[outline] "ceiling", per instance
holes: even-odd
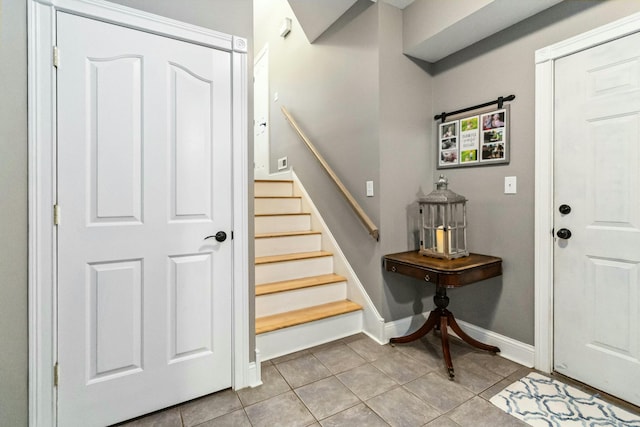
[[[403,53],[433,63],[472,44],[546,9],[560,2],[562,0],[380,0],[403,10]],[[359,0],[324,0],[320,1],[298,0],[288,0],[291,7],[308,40],[311,44]]]

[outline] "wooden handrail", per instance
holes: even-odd
[[[303,132],[290,114],[283,105],[281,109],[285,117],[301,139],[313,154],[322,166],[351,206],[363,224],[368,230],[370,235],[378,241],[379,239],[379,230],[341,181],[333,170],[311,142]]]

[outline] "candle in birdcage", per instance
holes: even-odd
[[[441,253],[453,253],[452,242],[451,230],[443,229],[445,228],[441,226],[436,229],[436,252]],[[446,241],[447,245],[445,248],[445,242]]]

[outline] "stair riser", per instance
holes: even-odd
[[[304,235],[280,237],[259,238],[255,240],[255,257],[278,255],[290,253],[321,251],[321,234],[314,234],[312,235]]]
[[[254,208],[255,214],[266,214],[289,213],[301,213],[301,200],[297,198],[264,198],[266,199],[255,198]]]
[[[311,222],[310,215],[288,215],[286,216],[277,216],[255,217],[255,232],[256,234],[280,232],[303,231],[309,231],[311,227]]]
[[[284,355],[289,354],[355,334],[362,331],[362,311],[358,311],[317,321],[256,335],[256,347],[260,352],[261,360],[266,361]]]
[[[290,280],[305,277],[325,274],[329,274],[333,272],[333,259],[331,256],[323,257],[300,260],[298,260],[255,265],[255,281],[256,285],[280,281]]]
[[[293,196],[293,183],[289,182],[256,182],[254,185],[254,196],[260,197],[273,196]]]
[[[255,307],[256,317],[261,317],[309,307],[316,305],[343,300],[347,298],[346,282],[341,282],[330,284],[300,289],[284,292],[280,292],[256,297],[256,303]]]

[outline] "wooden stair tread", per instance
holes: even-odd
[[[349,300],[343,300],[292,311],[263,317],[256,319],[256,334],[260,334],[306,323],[359,310],[363,307]]]
[[[253,216],[257,217],[261,217],[280,216],[294,216],[307,215],[311,215],[310,213],[306,213],[302,212],[303,213],[276,213],[260,214],[256,214]]]
[[[258,257],[255,258],[255,265],[298,260],[308,259],[331,256],[334,255],[330,252],[324,251],[314,251],[312,252],[308,252],[294,253],[281,255],[277,255]]]
[[[311,235],[318,235],[322,233],[319,231],[293,231],[291,232],[280,232],[266,233],[256,234],[255,237],[257,239],[263,238],[286,237],[298,236]]]
[[[289,291],[328,284],[343,282],[347,280],[345,277],[332,273],[323,275],[306,277],[298,279],[268,283],[260,285],[256,285],[255,291],[257,296]]]
[[[293,180],[274,180],[268,179],[270,180],[265,180],[257,179],[259,180],[254,180],[254,183],[293,183]]]
[[[255,199],[301,199],[301,196],[279,196],[276,195],[272,196],[254,196]]]

